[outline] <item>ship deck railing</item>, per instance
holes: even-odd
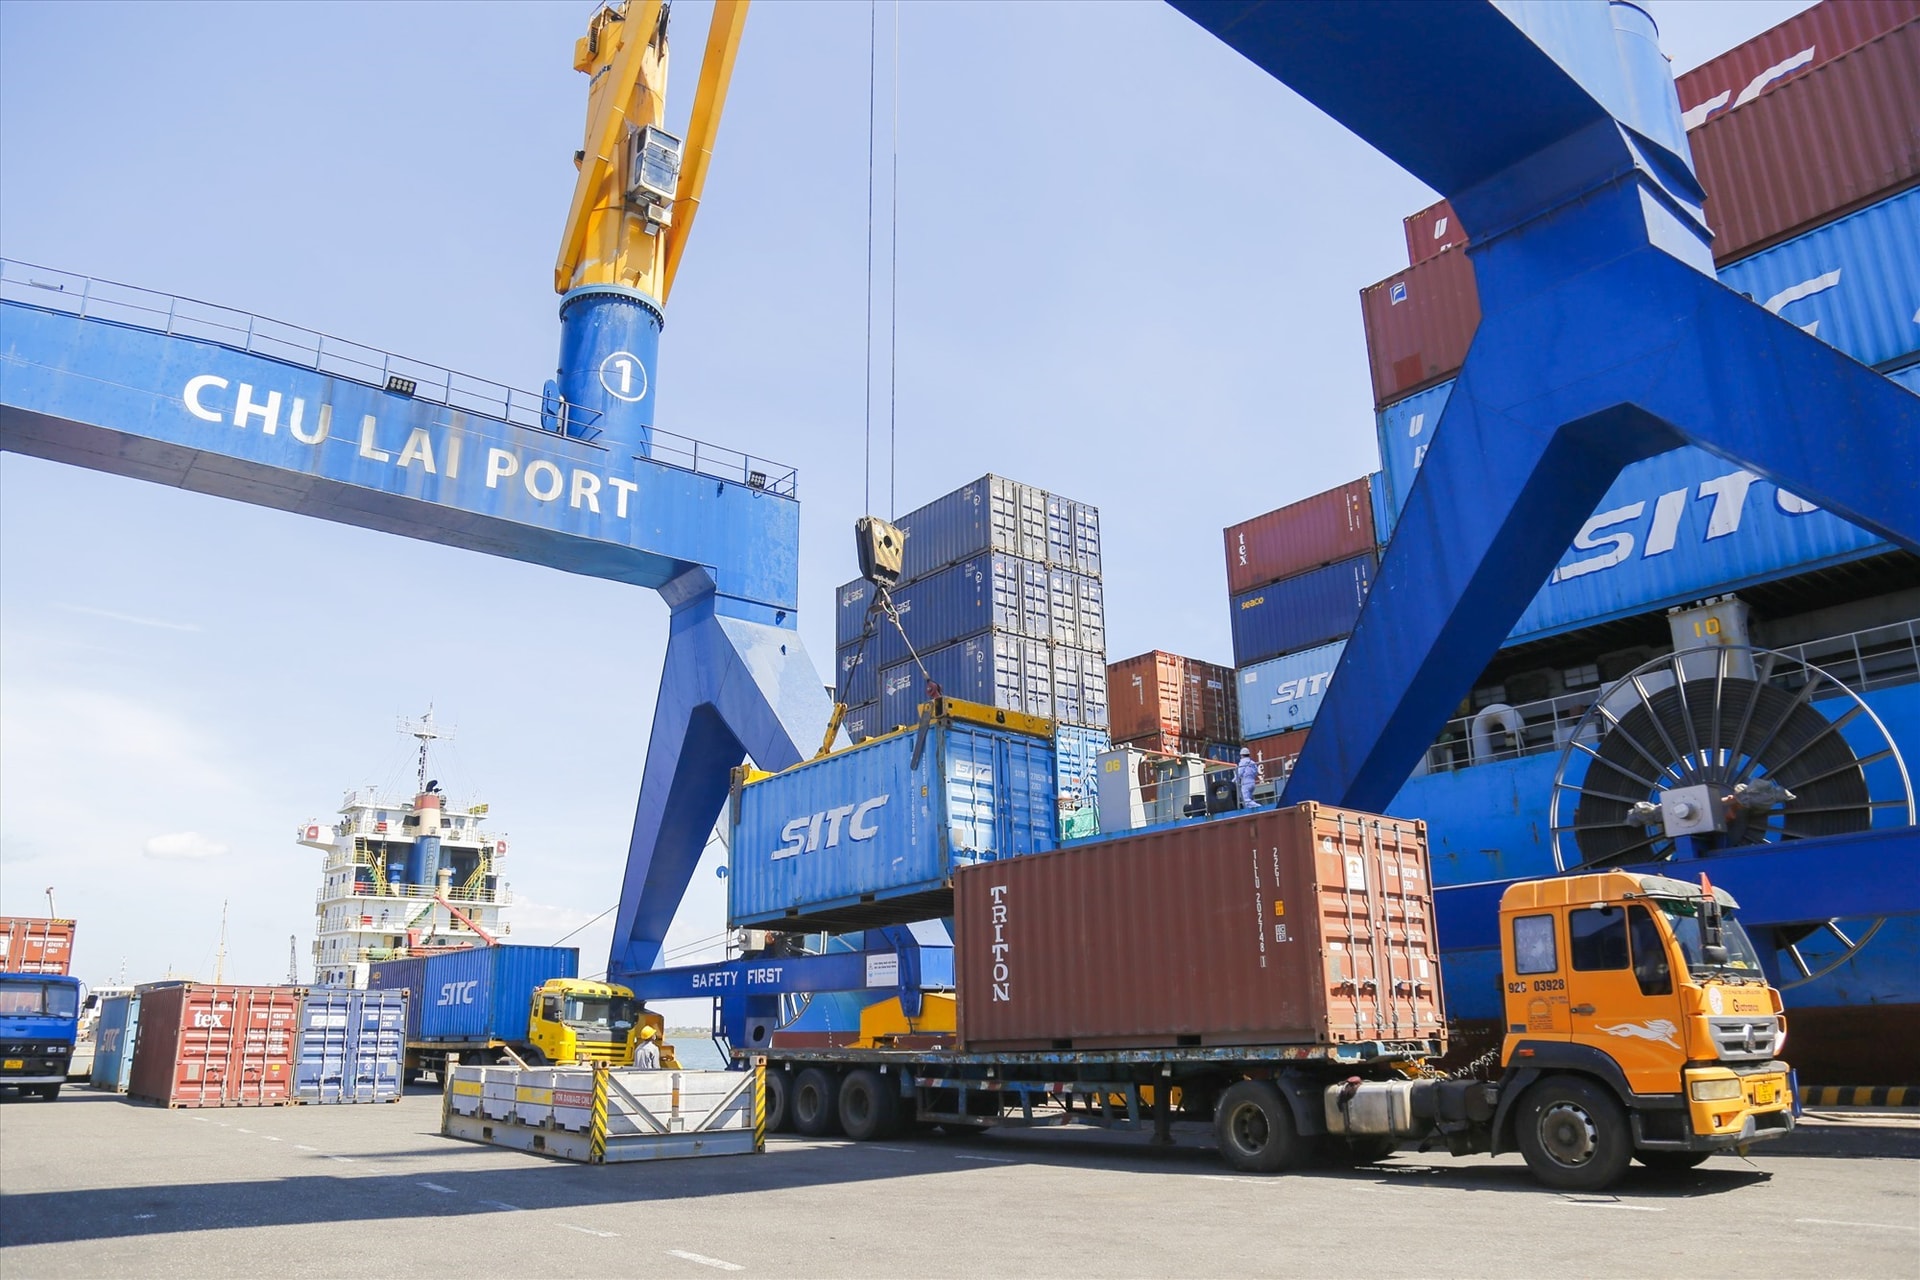
[[[382,890],[363,882],[334,888],[322,888],[316,891],[316,903],[323,903],[355,900],[404,899],[417,901],[434,899],[440,892],[436,887],[410,884],[389,884]],[[512,902],[512,892],[504,887],[493,890],[468,889],[453,885],[444,894],[451,902],[481,905],[506,905]]]
[[[1416,769],[1416,776],[1458,770],[1479,765],[1560,751],[1575,734],[1588,711],[1607,689],[1610,682],[1589,688],[1512,706],[1524,725],[1516,740],[1475,755],[1471,743],[1474,715],[1451,719]],[[1857,694],[1920,681],[1920,618],[1874,627],[1793,645],[1765,646],[1808,666],[1817,667]],[[1791,689],[1806,678],[1798,667],[1796,672],[1779,678]]]

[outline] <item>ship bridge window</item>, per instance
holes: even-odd
[[[1597,663],[1588,663],[1565,669],[1562,674],[1565,688],[1569,691],[1594,687],[1600,683],[1600,675]]]

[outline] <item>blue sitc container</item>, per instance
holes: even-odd
[[[1718,270],[1719,281],[1864,364],[1880,367],[1920,353],[1920,261],[1920,187],[1911,189]]]
[[[1697,449],[1685,448],[1643,460],[1624,468],[1553,573],[1518,621],[1507,643],[1527,641],[1877,554],[1890,548],[1887,543],[1728,462]],[[1380,412],[1381,446],[1393,495],[1402,504],[1454,383],[1446,383]]]
[[[1058,796],[1063,810],[1091,807],[1097,800],[1097,756],[1112,748],[1108,729],[1089,726],[1058,724],[1055,730],[1056,772]]]
[[[878,699],[880,663],[875,652],[876,645],[870,640],[864,647],[857,641],[852,645],[843,647],[836,652],[835,671],[837,701],[853,705],[872,703]]]
[[[1375,556],[1370,552],[1231,597],[1231,624],[1235,666],[1243,669],[1280,655],[1315,647],[1349,635],[1358,616],[1375,569]]]
[[[1309,726],[1314,719],[1339,662],[1346,640],[1255,664],[1237,672],[1239,721],[1242,738],[1250,740]]]
[[[928,674],[947,696],[1036,716],[1051,717],[1054,708],[1052,658],[1047,642],[995,631],[920,655]],[[925,694],[926,675],[910,660],[882,669],[880,683],[880,731],[916,722]]]
[[[968,722],[934,722],[926,731],[891,735],[737,788],[731,812],[729,923],[735,926],[792,926],[797,920],[840,913],[837,922],[872,927],[949,913],[924,897],[944,891],[957,867],[1051,850],[1056,842],[1056,758],[1052,740]]]
[[[977,555],[891,592],[900,624],[878,623],[872,643],[883,668],[908,659],[907,640],[921,654],[989,630],[999,630],[1044,641],[1051,637],[1050,572],[1043,563],[1003,553]]]
[[[128,1090],[139,1020],[140,994],[108,996],[101,1003],[101,1012],[94,1031],[94,1056],[89,1081],[91,1088],[123,1093]]]
[[[294,1097],[297,1102],[319,1104],[388,1102],[398,1100],[403,1091],[403,1071],[407,1034],[409,991],[391,989],[366,991],[343,988],[311,988],[302,1001],[294,1065]]]
[[[1370,501],[1373,513],[1375,543],[1383,549],[1390,539],[1397,507],[1393,499],[1386,472],[1382,470],[1370,473],[1368,477]]]
[[[1888,375],[1893,381],[1916,394],[1920,394],[1920,364],[1915,364],[1904,369],[1893,372]]]
[[[1107,724],[1106,667],[1104,652],[1056,646],[1051,651],[1053,709],[1048,714],[1060,724],[1103,727]]]
[[[1063,569],[1052,569],[1050,573],[1049,601],[1052,621],[1051,640],[1057,645],[1104,652],[1105,644],[1103,586],[1098,577]]]
[[[881,731],[879,725],[879,709],[876,701],[864,704],[849,706],[843,718],[843,727],[852,742],[857,744]]]
[[[487,1041],[524,1042],[527,1036],[532,992],[549,979],[578,977],[578,951],[574,948],[499,944],[376,963],[370,968],[368,986],[372,990],[406,990],[410,997],[406,1015],[408,1043],[453,1045]]]
[[[836,648],[842,648],[856,641],[863,631],[867,613],[874,597],[875,589],[872,583],[864,579],[857,579],[841,586],[835,593],[836,611]],[[876,635],[880,622],[876,621]]]

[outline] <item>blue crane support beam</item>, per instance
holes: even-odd
[[[1399,522],[1415,534],[1390,545],[1287,794],[1376,811],[1388,803],[1624,465],[1687,444],[1705,448],[1903,547],[1920,550],[1920,400],[1716,282],[1708,246],[1710,238],[1672,83],[1644,13],[1626,5],[1459,2],[1375,5],[1175,1],[1175,6],[1447,196],[1477,237],[1472,247],[1483,319]]]

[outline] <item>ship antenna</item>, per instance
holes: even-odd
[[[298,985],[297,935],[290,934],[289,941],[289,958],[288,985]]]
[[[218,946],[213,984],[218,986],[223,984],[224,968],[224,962],[226,954],[227,934],[228,901],[223,899],[221,932]]]

